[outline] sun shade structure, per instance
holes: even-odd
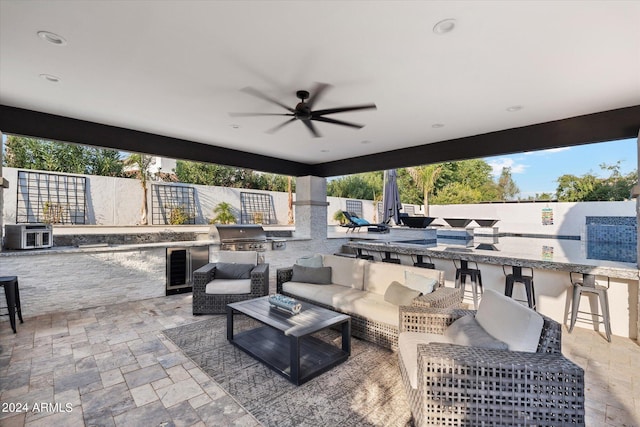
[[[402,209],[397,182],[397,173],[395,169],[386,170],[384,174],[383,203],[383,218],[382,222],[386,224],[391,218],[397,226],[399,223],[399,211]]]

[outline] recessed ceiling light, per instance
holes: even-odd
[[[362,143],[360,144],[369,144],[372,142],[368,140],[364,140],[360,142]]]
[[[433,28],[433,32],[438,35],[442,35],[450,32],[453,31],[456,25],[456,21],[457,20],[449,18],[451,19],[445,19],[435,24]]]
[[[330,151],[326,149],[321,149],[323,150],[319,150],[323,153],[327,153]]]
[[[234,129],[239,129],[240,127],[240,125],[236,124],[231,124],[230,126]]]
[[[48,74],[40,74],[39,77],[41,77],[43,79],[53,83],[58,83],[60,80],[60,78],[56,76]]]
[[[519,105],[515,105],[507,108],[506,111],[511,112],[515,112],[519,111],[523,109],[523,106]]]
[[[60,46],[62,45],[66,45],[67,44],[66,40],[62,37],[54,33],[46,31],[40,31],[37,33],[40,38],[48,42],[49,43]]]
[[[433,123],[431,127],[435,129],[444,127],[444,124],[439,123],[435,123],[434,125]]]

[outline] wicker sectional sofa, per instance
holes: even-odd
[[[352,335],[396,351],[398,342],[399,306],[385,301],[385,292],[394,281],[404,285],[407,272],[434,279],[436,283],[434,291],[417,297],[410,302],[413,306],[446,308],[459,306],[462,296],[460,289],[444,287],[444,272],[410,266],[376,262],[333,255],[322,255],[322,265],[331,267],[331,283],[321,285],[310,283],[292,281],[294,267],[277,269],[277,292],[291,297],[352,316]]]

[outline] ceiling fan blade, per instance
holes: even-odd
[[[287,113],[236,113],[230,112],[229,115],[233,117],[244,117],[263,116],[292,116],[295,114]]]
[[[277,105],[293,113],[294,113],[294,109],[284,104],[277,100],[272,98],[265,94],[251,87],[244,87],[241,91],[269,102]]]
[[[355,128],[361,128],[365,126],[363,125],[357,124],[329,118],[319,116],[321,117],[312,117],[311,120],[335,124],[338,125],[347,126]]]
[[[363,105],[328,109],[312,111],[312,116],[317,116],[336,113],[352,111],[360,110],[373,109],[377,109],[376,104],[367,104]]]
[[[277,126],[266,131],[266,133],[272,134],[276,132],[281,129],[281,128],[294,121],[297,120],[294,116],[293,118],[289,120],[284,122]]]
[[[313,89],[309,99],[308,98],[307,104],[310,109],[312,109],[315,103],[331,85],[330,85],[326,83],[316,83],[316,84]]]
[[[318,132],[313,124],[310,120],[301,120],[313,135],[315,137],[321,137],[321,136]]]

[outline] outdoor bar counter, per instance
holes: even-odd
[[[344,245],[366,255],[373,255],[375,260],[386,258],[399,258],[402,264],[412,265],[418,255],[430,258],[436,268],[445,271],[446,286],[454,286],[455,270],[452,259],[458,259],[477,262],[482,275],[484,288],[504,292],[505,278],[502,266],[519,266],[533,268],[538,311],[560,322],[565,321],[571,295],[570,272],[583,273],[598,275],[598,283],[607,285],[606,277],[610,277],[609,301],[613,334],[636,339],[640,336],[639,314],[640,304],[638,288],[640,273],[636,263],[616,261],[618,247],[608,248],[601,245],[590,247],[582,240],[514,237],[498,237],[488,240],[477,239],[465,242],[423,244],[399,241],[363,240],[353,240]],[[513,297],[520,300],[526,300],[523,286],[515,285]],[[577,327],[593,328],[592,323],[578,320]],[[580,307],[580,311],[587,311],[591,308],[585,298]],[[464,302],[471,302],[470,296],[466,294]]]

